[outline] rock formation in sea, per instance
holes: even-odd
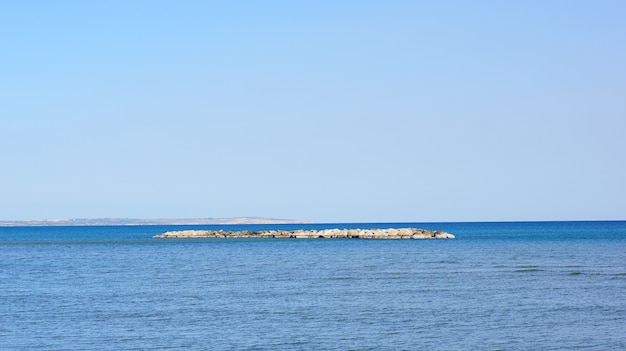
[[[248,231],[200,230],[194,230],[172,231],[159,234],[154,236],[154,238],[302,238],[306,239],[317,238],[347,238],[370,239],[443,239],[454,238],[454,235],[445,232],[428,230],[416,228],[391,228],[387,229],[334,229],[312,230],[290,230],[292,231],[278,230]]]

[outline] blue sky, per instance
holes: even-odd
[[[0,1],[0,159],[0,220],[100,217],[220,217],[253,216],[306,219],[321,222],[571,220],[626,219],[626,44],[626,2],[620,1],[219,1]]]

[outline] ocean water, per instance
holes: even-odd
[[[626,350],[626,222],[446,223],[428,223],[220,226],[225,229],[415,227],[449,231],[458,237],[450,240],[266,239],[154,239],[150,236],[169,230],[193,228],[221,228],[217,226],[63,227],[32,227],[0,228],[0,350]]]

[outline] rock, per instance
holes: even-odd
[[[435,231],[416,228],[363,229],[336,229],[314,230],[303,230],[283,231],[279,230],[249,231],[199,230],[193,230],[171,231],[160,234],[154,236],[154,238],[296,238],[300,239],[319,238],[348,238],[371,239],[444,239],[455,238],[452,234],[440,231]]]

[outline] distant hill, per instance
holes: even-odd
[[[29,220],[23,221],[0,221],[0,225],[5,227],[10,226],[104,226],[135,225],[179,225],[224,224],[291,224],[312,223],[311,221],[303,220],[281,219],[254,217],[236,217],[234,218],[201,218],[179,219],[146,219],[124,218],[100,218],[90,219],[86,218],[74,219]]]

